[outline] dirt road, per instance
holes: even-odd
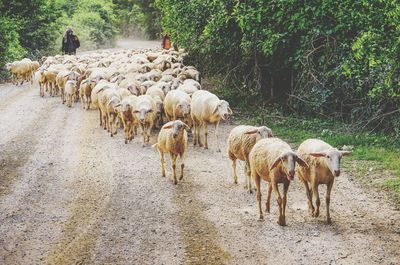
[[[175,187],[171,181],[169,164],[166,178],[161,177],[158,155],[150,146],[142,148],[138,139],[125,146],[121,130],[113,139],[99,127],[97,110],[83,111],[80,102],[69,109],[57,98],[40,98],[37,86],[26,85],[19,87],[6,84],[0,87],[0,264],[400,264],[400,213],[392,208],[381,195],[362,188],[345,172],[335,183],[331,198],[332,225],[325,224],[325,204],[322,198],[322,214],[317,220],[307,214],[305,192],[297,179],[289,188],[287,216],[288,227],[280,227],[277,223],[277,203],[272,199],[271,214],[265,214],[265,221],[257,221],[256,196],[245,193],[243,169],[241,164],[238,186],[233,184],[230,167],[225,153],[216,153],[214,134],[210,133],[210,151],[190,146],[187,154],[185,179]],[[233,124],[223,124],[221,132],[224,144]],[[266,190],[265,183],[262,187],[264,201]],[[157,133],[153,133],[151,143],[155,142]]]

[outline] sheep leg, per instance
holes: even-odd
[[[99,115],[100,125],[102,128],[102,115],[100,107],[99,109]]]
[[[316,217],[320,216],[319,215],[320,203],[320,201],[318,189],[318,183],[314,183],[316,182],[312,183],[312,189],[313,197],[316,198],[316,209],[313,216]]]
[[[146,137],[147,137],[146,141],[149,142],[150,142],[150,138],[151,132],[153,125],[154,124],[148,124],[147,128],[146,129]]]
[[[238,179],[236,171],[236,160],[238,159],[234,158],[231,158],[232,162],[232,166],[233,174],[234,184],[237,184],[238,183],[237,179]]]
[[[204,124],[204,142],[205,140],[204,148],[207,149],[208,149],[208,124],[206,121]]]
[[[285,215],[287,200],[287,194],[290,183],[289,181],[288,181],[283,184],[283,200],[282,213],[284,225],[286,225],[286,220]]]
[[[176,172],[176,165],[177,155],[175,155],[171,153],[170,154],[172,164],[172,168],[173,182],[176,186],[177,183]]]
[[[179,180],[181,181],[183,178],[184,172],[183,174],[184,166],[184,160],[185,156],[183,153],[180,157],[181,163],[181,172]]]
[[[165,177],[166,176],[165,171],[165,165],[164,154],[161,150],[161,149],[157,147],[158,152],[159,152],[161,164],[162,177]]]
[[[140,125],[142,132],[142,139],[143,137],[142,147],[146,146],[145,145],[146,139],[146,134],[144,126],[141,122]]]
[[[283,201],[280,193],[278,188],[278,184],[275,182],[271,182],[271,183],[273,190],[277,197],[277,201],[279,209],[279,215],[278,224],[282,226],[286,225],[285,224],[285,220],[284,217],[282,213],[283,213],[282,207]]]
[[[267,196],[266,205],[266,212],[270,213],[270,202],[272,190],[273,188],[271,183],[269,183],[268,188]]]
[[[250,166],[249,161],[246,160],[245,163],[245,173],[247,180],[246,187],[248,191],[250,194],[253,193],[252,186],[251,182],[252,182],[250,174],[251,173],[250,170]]]
[[[201,133],[202,125],[198,125],[197,128],[197,138],[199,147],[203,147],[203,145],[201,141]]]
[[[330,212],[330,196],[334,181],[334,179],[332,179],[332,181],[327,184],[326,202],[327,218],[327,223],[329,224],[331,223]]]
[[[193,128],[194,126],[193,132],[194,130],[193,141],[193,145],[196,146],[198,142],[198,138],[196,137],[198,137],[197,128],[198,127],[194,122]]]
[[[302,181],[304,185],[306,190],[306,194],[308,201],[308,208],[311,215],[313,216],[315,210],[312,202],[312,195],[307,181]]]
[[[112,114],[108,113],[107,112],[108,124],[109,129],[108,131],[110,132],[110,136],[113,137],[113,123]]]
[[[124,133],[125,140],[125,144],[127,144],[130,137],[130,127],[127,125],[129,124],[123,121]]]
[[[259,175],[258,176],[255,172],[253,173],[252,171],[252,177],[255,181],[255,183],[257,188],[257,192],[256,194],[258,203],[259,213],[259,220],[263,220],[263,214],[261,204],[261,196],[260,183],[261,179]]]
[[[217,152],[221,152],[221,150],[219,144],[219,135],[218,130],[219,126],[219,122],[216,122],[215,125],[215,135],[217,143]]]

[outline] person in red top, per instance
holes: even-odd
[[[171,48],[171,42],[170,37],[168,33],[166,33],[163,39],[162,43],[162,47],[163,49],[167,49],[167,50]]]

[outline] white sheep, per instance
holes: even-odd
[[[165,98],[164,103],[164,109],[166,116],[169,122],[170,121],[180,119],[188,124],[191,124],[190,117],[190,108],[191,100],[190,96],[186,93],[182,91],[176,90],[170,90],[172,91],[168,92]]]
[[[11,63],[7,63],[6,65],[6,69],[11,73],[12,79],[13,84],[17,85],[18,84],[18,80],[21,79],[21,81],[20,85],[22,85],[24,81],[29,81],[32,74],[32,70],[31,61],[26,61],[23,60],[19,61],[15,61]]]
[[[65,84],[64,90],[65,96],[64,94],[63,98],[66,98],[66,104],[68,107],[72,107],[72,104],[74,100],[76,88],[77,86],[77,81],[75,80],[68,80]]]
[[[234,183],[237,184],[236,161],[237,159],[245,161],[245,173],[247,177],[246,187],[250,193],[252,193],[250,172],[249,155],[250,151],[258,140],[269,137],[273,137],[272,130],[264,126],[257,127],[244,125],[239,125],[231,130],[228,139],[227,149],[228,157],[232,162],[233,175]]]
[[[334,181],[340,174],[340,163],[342,157],[352,153],[349,151],[340,151],[322,140],[316,139],[308,139],[300,145],[297,151],[298,155],[304,158],[304,159],[308,164],[310,168],[298,168],[297,171],[300,179],[305,186],[309,210],[313,217],[319,217],[320,200],[318,191],[318,187],[321,183],[327,185],[326,202],[327,222],[331,223],[330,213],[329,209],[330,203],[330,196]],[[316,209],[314,208],[312,200],[313,196],[316,200]],[[309,183],[311,186],[311,191],[308,185]]]
[[[130,95],[130,96],[123,98],[120,103],[116,105],[116,111],[118,115],[122,122],[124,130],[125,144],[134,139],[134,136],[137,130],[136,128],[137,128],[138,121],[136,117],[133,112],[136,106],[136,102],[138,97],[135,95]]]
[[[297,162],[303,167],[308,167],[307,163],[295,154],[287,143],[280,139],[276,138],[266,138],[258,141],[254,146],[250,152],[249,157],[251,176],[255,182],[257,191],[257,197],[259,212],[259,218],[263,220],[263,214],[261,206],[261,187],[260,183],[261,179],[269,182],[266,205],[266,211],[270,213],[270,198],[272,189],[276,195],[279,208],[279,215],[278,224],[283,226],[286,225],[285,213],[287,198],[287,193],[290,183],[294,179],[295,171],[295,166]],[[278,188],[279,183],[283,183],[283,200]]]
[[[135,108],[133,112],[134,113],[136,114],[136,117],[139,122],[140,128],[141,126],[143,141],[142,146],[144,147],[146,142],[149,142],[150,138],[150,134],[154,124],[156,107],[155,103],[151,96],[147,95],[140,95],[137,99]]]
[[[229,115],[233,113],[229,106],[228,102],[224,100],[221,100],[215,95],[210,92],[204,90],[200,90],[192,94],[191,107],[191,116],[194,128],[194,145],[199,144],[199,146],[202,146],[200,134],[202,128],[204,128],[204,135],[205,141],[204,145],[205,149],[208,149],[208,142],[207,138],[208,134],[208,124],[215,124],[215,134],[217,142],[217,151],[220,152],[219,142],[218,137],[218,127],[221,120],[226,120]]]
[[[161,166],[162,176],[165,177],[165,166],[164,153],[169,153],[171,158],[172,166],[172,172],[173,182],[176,186],[177,182],[176,173],[176,161],[179,155],[181,162],[181,171],[180,175],[179,180],[182,180],[183,176],[185,154],[187,146],[187,130],[191,130],[186,124],[179,120],[169,122],[162,127],[159,134],[157,143],[152,146],[156,147],[159,153],[161,162]]]

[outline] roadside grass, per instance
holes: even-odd
[[[279,105],[265,102],[261,102],[259,96],[255,92],[248,88],[238,88],[243,91],[239,93],[234,89],[227,89],[222,82],[223,78],[219,76],[211,78],[206,78],[202,84],[203,88],[210,90],[217,94],[221,98],[227,100],[234,109],[234,119],[240,124],[263,125],[270,127],[275,135],[289,142],[295,147],[308,138],[318,138],[325,141],[335,147],[341,149],[346,146],[352,150],[352,154],[343,160],[343,167],[348,171],[361,183],[365,186],[387,191],[384,196],[388,194],[393,201],[396,208],[400,209],[400,137],[395,136],[382,133],[376,133],[370,132],[366,129],[360,130],[355,129],[354,126],[333,120],[318,118],[301,118],[292,116],[286,113]]]

